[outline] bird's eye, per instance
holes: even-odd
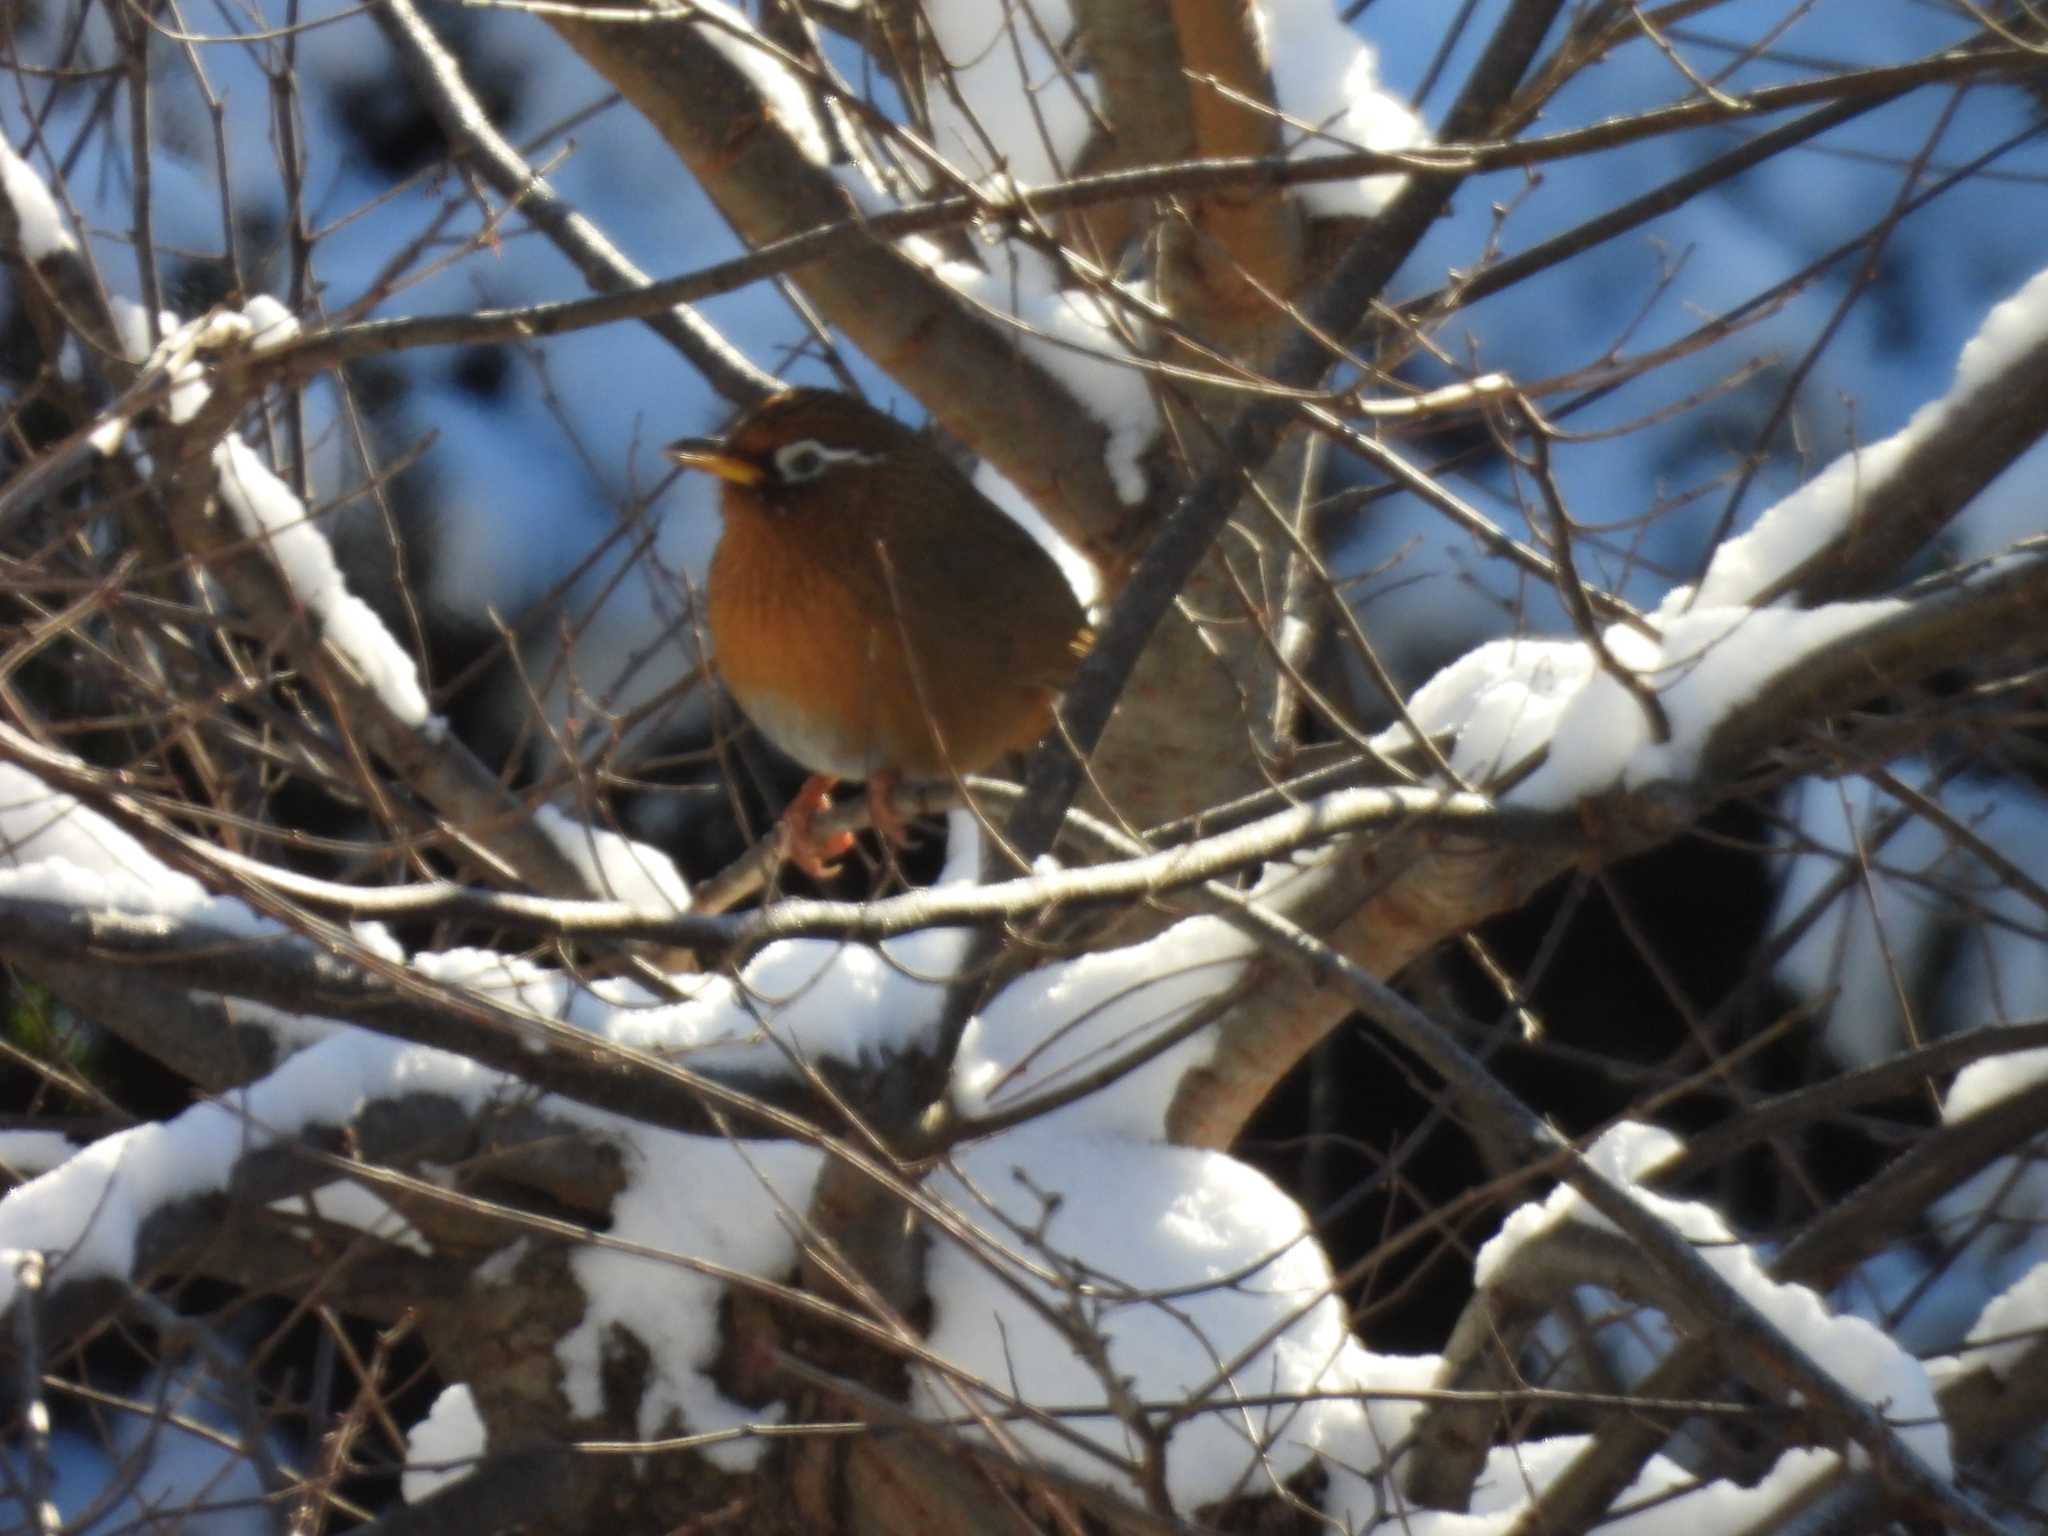
[[[804,440],[789,444],[777,450],[774,461],[778,478],[783,485],[793,485],[813,480],[825,472],[834,457],[816,440]]]

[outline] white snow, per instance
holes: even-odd
[[[1485,783],[1552,741],[1564,711],[1586,687],[1595,665],[1590,650],[1578,642],[1516,638],[1487,642],[1439,671],[1408,700],[1408,716],[1426,737],[1453,736],[1448,755],[1453,768],[1469,783]],[[1411,741],[1405,726],[1396,726],[1383,733],[1376,744],[1391,752],[1403,750]]]
[[[300,501],[240,437],[231,433],[219,443],[212,456],[223,503],[245,535],[263,542],[275,557],[296,599],[319,617],[329,643],[399,720],[416,728],[429,728],[432,717],[421,685],[417,665],[363,600],[349,590],[328,541]]]
[[[131,362],[142,363],[150,357],[156,345],[150,334],[150,314],[144,306],[124,295],[114,294],[109,297],[110,316],[125,357]],[[178,328],[178,317],[168,312],[160,312],[156,321],[158,331],[165,334]]]
[[[1834,1310],[1863,1317],[1888,1333],[1911,1353],[1929,1362],[1930,1376],[1939,1391],[1944,1383],[1931,1357],[1958,1348],[1989,1299],[1982,1266],[1938,1262],[1917,1245],[1899,1245],[1876,1254],[1855,1269],[1829,1296]]]
[[[267,1031],[281,1055],[326,1038],[336,1031],[352,1027],[333,1020],[308,1013],[278,1008],[244,999],[223,997],[217,999],[229,1019],[236,1024],[257,1026]],[[396,963],[403,963],[402,955]]]
[[[1830,1314],[1822,1298],[1806,1287],[1774,1281],[1765,1271],[1755,1250],[1738,1239],[1717,1211],[1701,1203],[1673,1200],[1640,1187],[1641,1177],[1680,1149],[1679,1139],[1658,1128],[1625,1121],[1606,1132],[1585,1154],[1597,1171],[1626,1186],[1644,1208],[1690,1239],[1702,1258],[1797,1347],[1848,1390],[1883,1410],[1902,1440],[1942,1476],[1953,1475],[1951,1451],[1926,1370],[1891,1337],[1859,1316]],[[1474,1266],[1474,1282],[1483,1289],[1502,1271],[1518,1247],[1572,1220],[1611,1230],[1611,1224],[1568,1187],[1561,1185],[1543,1202],[1518,1208],[1480,1252]]]
[[[971,1023],[962,1040],[953,1077],[954,1104],[965,1114],[986,1116],[1058,1091],[1074,1078],[1095,1071],[1170,1031],[1234,982],[1254,948],[1249,940],[1216,918],[1188,919],[1142,945],[1087,955],[1033,971],[1011,984]],[[1066,1127],[1163,1141],[1166,1111],[1181,1077],[1208,1061],[1214,1042],[1208,1031],[1199,1031],[1113,1084],[1059,1110],[1052,1118]]]
[[[349,924],[350,933],[370,955],[393,964],[403,964],[406,958],[405,950],[390,929],[380,922],[356,921]]]
[[[932,0],[924,9],[957,88],[933,90],[930,107],[936,148],[973,180],[1003,177],[1023,186],[1043,186],[1071,174],[1093,128],[1100,97],[1091,75],[1062,62],[1052,49],[1066,45],[1076,27],[1066,0],[1036,0],[1027,13],[974,0]],[[1294,159],[1346,149],[1398,150],[1412,147],[1424,137],[1419,120],[1403,103],[1380,87],[1375,49],[1342,19],[1331,0],[1263,0],[1252,16],[1265,43],[1278,106],[1283,115],[1307,126],[1286,132]],[[1363,216],[1378,212],[1399,184],[1399,177],[1306,184],[1299,192],[1312,211],[1322,216]]]
[[[258,354],[281,347],[301,334],[301,323],[282,303],[269,294],[259,293],[249,298],[241,312],[247,323],[247,337],[251,350]]]
[[[29,771],[10,762],[0,761],[0,859],[15,872],[35,864],[66,864],[82,872],[129,879],[161,902],[194,905],[206,899],[206,890],[195,880],[168,868],[122,828],[67,793],[53,790]]]
[[[1445,669],[1415,693],[1408,711],[1417,728],[1429,735],[1456,732],[1450,762],[1469,781],[1484,782],[1489,775],[1512,767],[1538,747],[1548,748],[1543,763],[1506,795],[1511,802],[1536,808],[1563,808],[1608,789],[1691,778],[1715,727],[1731,712],[1806,658],[1898,612],[1890,601],[1830,605],[1811,610],[1687,607],[1676,599],[1649,617],[1661,638],[1653,640],[1630,626],[1614,624],[1602,636],[1611,657],[1656,694],[1671,729],[1669,741],[1656,742],[1651,720],[1634,693],[1594,660],[1590,647],[1575,641],[1506,640],[1487,643]],[[1405,725],[1383,731],[1376,743],[1390,752],[1410,744]]]
[[[173,1200],[220,1191],[241,1156],[312,1126],[348,1123],[371,1101],[409,1093],[444,1094],[468,1111],[515,1085],[472,1061],[347,1029],[318,1040],[249,1090],[98,1142],[0,1201],[0,1262],[27,1248],[54,1253],[59,1277],[130,1273],[136,1229],[149,1214]],[[696,1000],[660,1004],[628,982],[587,990],[519,958],[478,950],[422,954],[413,963],[425,979],[492,992],[499,1001],[649,1049],[679,1052],[691,1065],[740,1064],[787,1073],[791,1054],[858,1062],[926,1035],[966,942],[961,932],[935,929],[873,948],[800,940],[769,947],[738,981],[705,977]],[[776,1277],[794,1263],[794,1241],[776,1203],[802,1211],[818,1155],[794,1143],[738,1143],[659,1132],[573,1105],[550,1104],[550,1112],[602,1134],[621,1150],[629,1183],[614,1209],[610,1238]],[[657,1258],[594,1247],[576,1256],[577,1272],[593,1294],[583,1325],[559,1346],[570,1400],[595,1412],[601,1361],[613,1327],[628,1327],[649,1351],[653,1386],[642,1402],[642,1428],[652,1436],[674,1415],[696,1433],[774,1416],[725,1402],[705,1372],[718,1348],[718,1304],[725,1282],[679,1270]],[[108,886],[132,904],[152,900],[169,914],[215,920],[222,909],[240,908],[163,869],[118,829],[10,766],[0,765],[11,801],[0,805],[0,824],[39,862],[0,878],[99,902]],[[318,1213],[411,1245],[419,1240],[370,1194],[345,1184],[312,1197]],[[955,813],[946,883],[979,879],[978,831],[965,813]],[[752,1464],[760,1443],[737,1440],[707,1452],[734,1469]],[[106,875],[48,854],[51,849],[103,858]],[[0,1279],[0,1307],[12,1298],[12,1267]],[[167,877],[161,892],[147,878],[152,870]]]
[[[1097,94],[1092,77],[1063,63],[1051,49],[1064,45],[1075,25],[1067,0],[1037,0],[1028,13],[972,0],[934,0],[923,8],[940,53],[955,69],[955,89],[933,89],[929,105],[936,149],[971,180],[1007,185],[1040,186],[1069,175],[1093,128]],[[1146,495],[1146,477],[1138,459],[1158,434],[1160,423],[1146,373],[1118,362],[1146,344],[1135,306],[1113,313],[1108,299],[1066,283],[1047,255],[1018,241],[984,241],[976,260],[948,259],[932,241],[913,236],[898,247],[978,306],[1018,321],[1023,350],[1110,430],[1107,463],[1121,499],[1134,504]],[[1022,499],[986,466],[978,478],[984,492],[1008,508]],[[1041,526],[1034,517],[1025,524],[1043,538]]]
[[[1981,1112],[2004,1099],[2033,1087],[2048,1076],[2048,1050],[2026,1050],[1989,1057],[1970,1064],[1959,1071],[1943,1101],[1943,1121],[1951,1124]]]
[[[1333,1436],[1358,1428],[1355,1404],[1315,1403],[1274,1410],[1232,1407],[1231,1395],[1340,1388],[1349,1345],[1343,1310],[1299,1207],[1260,1173],[1223,1154],[1163,1145],[1165,1113],[1179,1079],[1208,1060],[1213,1041],[1204,1030],[1087,1097],[960,1150],[926,1190],[972,1222],[982,1236],[970,1247],[948,1238],[935,1240],[927,1273],[936,1318],[928,1345],[990,1391],[983,1401],[994,1412],[1006,1392],[1038,1404],[1106,1404],[1106,1384],[1082,1352],[1011,1287],[1019,1286],[1105,1340],[1109,1366],[1141,1401],[1170,1402],[1206,1384],[1242,1351],[1254,1352],[1209,1394],[1216,1407],[1175,1430],[1167,1456],[1167,1480],[1177,1507],[1186,1510],[1301,1466]],[[1001,1112],[1058,1090],[1168,1031],[1238,976],[1250,943],[1215,918],[1188,919],[1145,944],[1047,967],[1014,983],[967,1029],[954,1075],[954,1105],[967,1116]],[[1128,1474],[1041,1427],[1013,1420],[1006,1430],[1075,1475],[1136,1491]],[[926,1371],[916,1376],[915,1403],[930,1415],[957,1416],[965,1405],[957,1379]],[[1123,1425],[1103,1411],[1071,1419],[1068,1426],[1117,1457],[1133,1453]],[[1046,1277],[1047,1269],[1090,1290],[1078,1297]]]
[[[1346,1395],[1313,1405],[1326,1484],[1321,1501],[1324,1511],[1341,1520],[1349,1515],[1356,1529],[1364,1530],[1370,1518],[1359,1511],[1376,1511],[1386,1492],[1375,1479],[1390,1470],[1407,1442],[1423,1406],[1420,1396],[1434,1390],[1443,1364],[1440,1356],[1391,1356],[1372,1353],[1353,1336],[1346,1339],[1324,1388]]]
[[[1063,46],[1075,26],[1068,0],[1035,0],[1029,11],[985,4],[985,0],[928,0],[922,10],[941,56],[952,69],[954,89],[934,88],[929,104],[935,149],[972,181],[999,176],[1024,186],[1044,185],[1073,173],[1075,157],[1087,139],[1098,96],[1090,79],[1063,65],[1047,45]]]
[[[732,62],[757,86],[776,124],[786,132],[810,161],[823,167],[831,160],[831,142],[803,80],[782,61],[744,14],[722,0],[693,0],[693,9],[707,19],[696,21],[697,31]]]
[[[2034,1265],[2022,1277],[1988,1303],[1969,1332],[1955,1362],[1944,1367],[1947,1375],[1961,1369],[1987,1369],[2009,1379],[2031,1350],[2036,1348],[2048,1327],[2048,1259]]]
[[[401,1478],[402,1497],[409,1504],[420,1502],[443,1487],[469,1476],[469,1468],[461,1464],[481,1457],[486,1449],[486,1431],[468,1385],[455,1383],[438,1394],[426,1417],[407,1432],[407,1467]]]
[[[408,1219],[367,1186],[350,1179],[338,1179],[318,1189],[272,1202],[271,1209],[288,1218],[305,1218],[328,1224],[352,1227],[382,1241],[422,1255],[430,1255],[433,1247]]]
[[[1797,1448],[1780,1456],[1767,1475],[1751,1488],[1723,1480],[1702,1483],[1695,1473],[1668,1457],[1654,1456],[1611,1508],[1631,1512],[1601,1520],[1601,1536],[1665,1536],[1677,1530],[1688,1536],[1732,1536],[1767,1528],[1796,1508],[1800,1499],[1838,1471],[1841,1459],[1831,1452]],[[1335,1476],[1323,1502],[1324,1511],[1352,1532],[1385,1532],[1387,1536],[1502,1536],[1521,1527],[1535,1502],[1589,1445],[1589,1436],[1567,1435],[1493,1448],[1474,1488],[1469,1512],[1454,1513],[1400,1506],[1381,1524],[1378,1519],[1389,1493],[1351,1475]]]
[[[85,912],[101,912],[176,920],[223,938],[271,938],[288,931],[235,897],[211,895],[198,881],[163,864],[118,825],[12,763],[0,762],[0,897],[53,903]],[[339,1026],[330,1021],[239,999],[222,999],[230,1019],[267,1028],[283,1050],[320,1040]],[[403,961],[389,937],[373,925],[357,925],[357,936],[386,959]]]
[[[0,138],[0,193],[4,193],[14,213],[23,256],[30,262],[40,262],[47,256],[75,249],[55,202],[42,178],[19,156],[5,138]]]
[[[416,1091],[443,1094],[471,1109],[506,1086],[503,1078],[466,1059],[353,1031],[310,1046],[250,1088],[199,1104],[166,1122],[147,1123],[101,1139],[45,1174],[0,1198],[0,1308],[12,1303],[15,1285],[12,1257],[26,1249],[52,1254],[52,1279],[66,1281],[97,1275],[127,1276],[132,1272],[135,1235],[142,1220],[172,1201],[221,1192],[240,1158],[314,1126],[345,1124],[370,1101]]]
[[[1024,528],[1053,558],[1084,608],[1092,608],[1103,596],[1101,572],[1056,532],[1037,508],[988,462],[983,462],[973,475],[975,486],[982,494]],[[1141,481],[1120,480],[1120,490],[1142,489]],[[1134,433],[1128,441],[1141,449],[1143,443]]]
[[[1927,1217],[1935,1233],[1959,1252],[1959,1260],[1951,1269],[1988,1297],[2017,1286],[2048,1257],[2048,1168],[2034,1152],[1996,1159],[1944,1191],[1931,1203]],[[1957,1124],[2048,1078],[2048,1051],[2038,1049],[1985,1058],[1960,1070],[1943,1099],[1943,1124]]]
[[[827,940],[788,940],[769,945],[735,978],[722,975],[674,978],[693,993],[681,1002],[658,998],[637,982],[612,979],[583,987],[558,970],[495,951],[476,949],[421,953],[410,962],[420,975],[440,984],[477,990],[499,1004],[569,1025],[644,1051],[676,1055],[694,1067],[710,1070],[748,1069],[782,1077],[791,1070],[791,1060],[829,1058],[851,1065],[893,1055],[927,1040],[938,1019],[945,988],[959,969],[968,936],[962,929],[928,929],[870,946]],[[949,822],[948,861],[938,886],[972,883],[979,879],[978,829],[965,811],[957,811]]]
[[[534,823],[581,873],[593,891],[607,897],[648,908],[666,907],[676,912],[689,911],[691,900],[687,884],[671,859],[658,849],[605,828],[576,821],[555,805],[544,805],[535,810]]]
[[[79,1149],[61,1132],[26,1129],[0,1132],[0,1170],[13,1178],[27,1178],[46,1171],[64,1161]]]
[[[1050,258],[1030,247],[1007,245],[982,253],[987,266],[944,258],[938,247],[918,236],[902,241],[898,248],[976,304],[1019,321],[1021,348],[1040,367],[1060,381],[1090,415],[1110,429],[1106,460],[1120,497],[1131,504],[1144,499],[1147,481],[1139,458],[1159,431],[1159,418],[1146,372],[1119,361],[1144,343],[1142,333],[1128,338],[1118,327],[1134,325],[1130,309],[1112,313],[1107,300],[1082,288],[1063,287]]]
[[[522,1093],[518,1084],[463,1057],[351,1030],[305,1049],[261,1082],[173,1118],[109,1136],[0,1200],[0,1309],[13,1302],[15,1257],[27,1249],[49,1253],[55,1281],[133,1273],[135,1236],[144,1218],[171,1202],[221,1192],[240,1158],[317,1126],[347,1123],[373,1101],[413,1094],[444,1095],[469,1114],[497,1095]],[[549,1100],[547,1112],[611,1140],[625,1159],[630,1183],[614,1212],[611,1238],[703,1258],[773,1278],[793,1262],[794,1238],[773,1213],[778,1198],[802,1210],[817,1155],[793,1143],[738,1143],[659,1132],[586,1107]],[[762,1416],[723,1401],[702,1369],[715,1353],[720,1284],[647,1257],[590,1248],[576,1255],[577,1270],[593,1293],[583,1325],[560,1344],[570,1401],[594,1412],[601,1352],[611,1325],[629,1326],[651,1351],[655,1385],[644,1402],[643,1422],[652,1434],[672,1408],[699,1430]],[[716,1454],[744,1466],[756,1449],[743,1442]]]
[[[1113,1457],[1130,1458],[1139,1449],[1109,1409],[1110,1387],[1069,1335],[1011,1289],[1020,1286],[1059,1318],[1099,1339],[1109,1370],[1138,1402],[1174,1404],[1251,1348],[1254,1352],[1206,1397],[1214,1407],[1176,1427],[1168,1443],[1165,1480],[1176,1508],[1184,1511],[1291,1474],[1309,1460],[1348,1417],[1319,1405],[1260,1407],[1234,1405],[1233,1394],[1286,1394],[1339,1386],[1347,1336],[1345,1310],[1299,1207],[1261,1174],[1224,1154],[1158,1145],[1063,1125],[1038,1122],[967,1148],[926,1188],[974,1223],[982,1237],[971,1250],[952,1240],[935,1241],[927,1272],[935,1314],[928,1347],[988,1388],[977,1397],[998,1416],[1007,1397],[1084,1411],[1064,1422]],[[1035,1423],[1011,1418],[1004,1426],[1031,1454],[1085,1479],[1141,1496],[1133,1476]],[[955,1378],[917,1371],[912,1402],[926,1416],[958,1416],[965,1402]]]
[[[16,1291],[15,1260],[27,1249],[53,1255],[52,1279],[62,1281],[99,1275],[127,1276],[132,1272],[136,1230],[148,1214],[178,1198],[221,1191],[246,1145],[232,1119],[216,1105],[200,1105],[166,1124],[151,1123],[100,1140],[53,1170],[0,1198],[0,1306],[11,1305]]]
[[[1268,63],[1278,110],[1313,131],[1291,130],[1289,158],[1302,161],[1335,152],[1362,149],[1390,152],[1414,148],[1428,138],[1418,117],[1398,98],[1380,87],[1378,51],[1340,17],[1332,0],[1260,0],[1255,14],[1268,48]],[[1305,183],[1296,190],[1307,208],[1322,217],[1364,217],[1379,213],[1402,184],[1399,176],[1383,175],[1354,180]]]
[[[1950,390],[1918,409],[1904,428],[1884,440],[1840,457],[1818,476],[1765,512],[1751,531],[1720,546],[1694,600],[1707,607],[1750,602],[1780,576],[1850,530],[1871,490],[1893,477],[1908,454],[1948,421],[1953,412],[2020,356],[2048,343],[2048,270],[2042,270],[2007,300],[1993,308],[1959,357]]]
[[[613,1203],[608,1238],[652,1251],[636,1253],[595,1245],[577,1249],[570,1262],[590,1300],[582,1321],[556,1344],[565,1394],[573,1411],[595,1417],[604,1407],[603,1366],[615,1329],[627,1331],[649,1353],[648,1381],[637,1406],[641,1436],[655,1439],[685,1428],[693,1435],[782,1420],[782,1404],[753,1409],[723,1397],[709,1373],[721,1348],[720,1304],[727,1282],[663,1260],[662,1254],[683,1253],[769,1279],[789,1278],[797,1260],[796,1233],[821,1164],[821,1153],[794,1142],[727,1142],[640,1127],[621,1127],[613,1136],[624,1161],[628,1184]],[[768,1442],[741,1438],[708,1445],[703,1453],[726,1471],[743,1472],[756,1465]]]
[[[212,896],[195,880],[166,866],[114,823],[12,763],[0,762],[0,896],[54,903],[87,911],[109,911],[184,919],[229,935],[255,938],[285,931],[235,898]]]
[[[1049,1189],[1070,1177],[1078,1184],[1057,1233],[1107,1268],[1136,1208],[1156,1211],[1151,1247],[1133,1257],[1135,1282],[1171,1273],[1192,1282],[1266,1264],[1263,1274],[1164,1310],[1135,1302],[1119,1315],[1120,1338],[1158,1369],[1153,1386],[1190,1385],[1269,1326],[1288,1324],[1237,1381],[1309,1385],[1322,1379],[1344,1338],[1342,1306],[1320,1295],[1329,1277],[1295,1206],[1259,1175],[1223,1156],[1148,1145],[1177,1076],[1205,1058],[1206,1043],[1185,1041],[1157,1062],[1076,1106],[963,1153],[960,1166],[995,1184],[1018,1159]],[[794,1237],[785,1213],[803,1210],[818,1155],[794,1143],[731,1142],[650,1130],[578,1106],[551,1104],[548,1112],[595,1130],[620,1150],[628,1175],[608,1236],[654,1254],[592,1246],[574,1260],[592,1299],[583,1324],[560,1345],[566,1391],[580,1408],[594,1412],[611,1329],[627,1327],[649,1352],[653,1386],[640,1408],[644,1433],[728,1428],[774,1416],[724,1401],[706,1373],[719,1347],[717,1302],[726,1282],[679,1269],[659,1256],[674,1251],[771,1278],[794,1265]],[[512,1085],[471,1061],[347,1030],[310,1045],[249,1090],[98,1142],[0,1202],[0,1247],[54,1252],[60,1276],[129,1272],[138,1225],[168,1201],[222,1190],[239,1157],[317,1124],[347,1123],[373,1100],[408,1093],[444,1094],[467,1112]],[[886,956],[862,947],[808,942],[772,946],[738,984],[706,977],[696,1000],[656,1005],[624,984],[587,991],[523,961],[481,951],[420,955],[413,964],[429,980],[496,991],[503,1001],[697,1064],[720,1060],[783,1067],[786,1050],[856,1059],[902,1045],[929,1029],[964,937],[941,931],[890,943]],[[1030,977],[973,1028],[963,1090],[971,1104],[1001,1108],[1017,1094],[1048,1090],[1174,1021],[1243,965],[1246,943],[1216,921],[1197,918],[1124,955],[1096,955]],[[1175,1462],[1200,1489],[1215,1485],[1220,1447],[1235,1447],[1232,1478],[1248,1464],[1248,1434],[1283,1437],[1297,1461],[1318,1444],[1320,1409],[1305,1415],[1210,1416],[1176,1437]],[[380,1203],[342,1190],[314,1197],[321,1214],[383,1230]],[[954,825],[952,880],[978,879],[976,842],[966,821]],[[935,1285],[960,1327],[978,1300],[935,1270]],[[761,1444],[740,1438],[710,1451],[727,1466],[750,1466]],[[1098,1177],[1112,1161],[1128,1174],[1114,1185]]]
[[[1585,684],[1561,712],[1545,763],[1508,796],[1514,803],[1558,809],[1617,785],[1632,788],[1653,782],[1690,780],[1715,727],[1734,709],[1758,695],[1777,675],[1797,669],[1809,656],[1897,613],[1898,603],[1877,601],[1795,610],[1666,606],[1651,617],[1662,636],[1660,644],[1623,625],[1612,625],[1604,635],[1610,655],[1655,691],[1671,729],[1670,741],[1656,743],[1648,715],[1633,694],[1605,669],[1590,669]]]

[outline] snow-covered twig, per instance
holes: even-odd
[[[0,1261],[13,1265],[12,1283],[21,1299],[11,1315],[20,1384],[19,1396],[26,1426],[26,1479],[16,1492],[16,1500],[32,1521],[37,1536],[57,1536],[64,1523],[52,1496],[51,1420],[42,1382],[45,1363],[41,1313],[48,1276],[46,1258],[39,1252],[0,1254]]]
[[[1354,834],[1395,830],[1565,848],[1583,841],[1571,821],[1547,812],[1503,811],[1481,795],[1397,787],[1343,790],[1232,831],[1154,853],[978,886],[919,890],[867,902],[789,898],[737,915],[721,916],[640,901],[574,901],[491,891],[449,883],[372,889],[339,885],[195,848],[192,857],[321,910],[365,918],[435,918],[483,921],[554,936],[631,938],[695,947],[739,961],[782,939],[825,936],[872,942],[931,928],[997,924],[1039,915],[1056,908],[1102,905],[1164,895]],[[916,797],[920,807],[939,808],[953,796],[937,791]]]
[[[345,730],[392,767],[445,815],[486,868],[515,874],[538,889],[584,894],[582,877],[495,778],[428,710],[413,662],[362,600],[348,590],[325,538],[303,504],[230,428],[241,402],[231,393],[209,393],[197,372],[199,355],[245,348],[259,354],[289,333],[268,302],[259,319],[218,313],[164,338],[165,374],[174,386],[165,411],[172,420],[154,429],[153,449],[173,488],[166,501],[174,537],[226,584],[246,612],[281,642],[336,700]],[[22,254],[42,264],[76,265],[76,249],[34,171],[0,143],[0,184]],[[109,353],[144,368],[135,337]],[[121,328],[97,302],[77,313],[104,316],[111,336]],[[215,500],[232,515],[225,520],[208,515]],[[102,438],[95,446],[110,453],[115,438]],[[62,324],[75,323],[71,310],[59,310]]]

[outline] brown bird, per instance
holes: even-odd
[[[813,774],[785,813],[790,859],[816,879],[836,872],[826,861],[851,847],[850,835],[820,843],[811,827],[839,780],[867,780],[874,824],[899,847],[908,833],[887,799],[897,780],[936,780],[978,771],[1045,734],[1055,694],[1066,685],[1091,643],[1084,610],[1049,553],[983,495],[949,459],[905,426],[851,396],[817,388],[777,393],[744,412],[721,439],[685,439],[666,449],[672,462],[720,477],[723,530],[709,571],[707,612],[717,665],[739,706],[764,735]]]

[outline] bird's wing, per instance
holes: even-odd
[[[896,582],[914,570],[931,586],[919,594],[914,607],[926,618],[915,641],[938,654],[976,648],[988,653],[1000,673],[1036,687],[1063,688],[1086,651],[1086,614],[1056,562],[1021,526],[979,498],[972,519],[934,526],[932,518],[900,518],[886,541]]]

